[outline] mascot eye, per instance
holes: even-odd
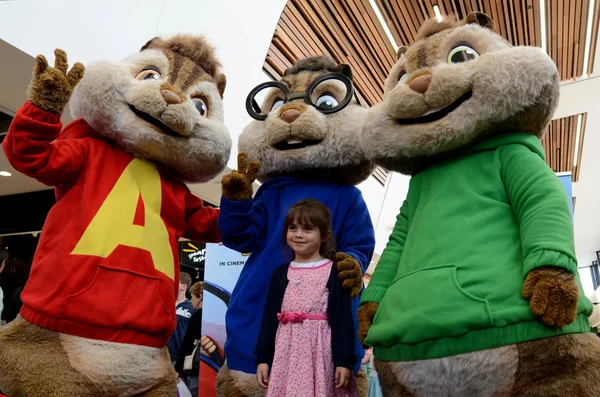
[[[400,74],[398,80],[399,82],[403,82],[407,80],[408,76],[408,74],[403,69]]]
[[[146,69],[142,71],[136,76],[136,80],[158,80],[162,77],[158,71],[151,69]]]
[[[284,104],[284,101],[281,99],[277,99],[273,104],[271,110],[271,111],[275,111],[276,110]]]
[[[472,48],[466,45],[460,45],[452,50],[448,56],[448,63],[453,64],[461,63],[470,61],[475,60],[479,58],[479,54]]]
[[[325,95],[320,96],[317,100],[315,104],[318,108],[325,109],[329,109],[333,108],[338,105],[338,102],[336,98],[329,94],[325,94]]]
[[[201,116],[206,117],[208,113],[208,106],[206,102],[203,98],[196,97],[191,99],[194,103],[196,108],[200,114]]]

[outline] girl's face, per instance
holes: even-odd
[[[322,242],[321,234],[319,228],[312,225],[299,224],[295,222],[290,224],[287,230],[287,242],[290,247],[295,253],[297,258],[309,258],[314,255],[319,253],[320,247]]]

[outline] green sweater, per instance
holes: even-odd
[[[522,297],[521,290],[526,275],[535,268],[548,265],[561,267],[574,274],[579,285],[572,224],[567,198],[563,187],[554,173],[545,163],[543,149],[538,138],[526,133],[512,133],[492,138],[470,149],[465,154],[437,164],[413,176],[411,180],[407,197],[398,215],[396,224],[367,289],[362,294],[361,303],[378,302],[379,306],[365,343],[374,347],[374,355],[380,360],[405,361],[442,357],[564,334],[591,331],[588,317],[592,311],[591,303],[581,291],[576,321],[561,329],[546,327],[532,315],[528,301]]]

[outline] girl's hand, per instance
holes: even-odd
[[[256,375],[259,386],[266,389],[268,388],[269,376],[268,374],[269,368],[268,364],[264,363],[258,365]]]
[[[340,389],[346,387],[352,375],[351,371],[347,368],[343,367],[336,367],[335,373],[335,377],[336,389]]]

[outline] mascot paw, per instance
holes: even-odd
[[[532,313],[536,316],[541,317],[541,322],[546,325],[561,328],[575,320],[577,312],[577,305],[579,297],[579,290],[574,275],[558,267],[543,267],[531,271],[527,276],[522,289],[522,296],[530,301],[530,306]]]
[[[358,309],[357,315],[358,323],[358,335],[360,342],[365,348],[369,347],[364,344],[364,342],[366,337],[369,329],[372,324],[374,317],[378,307],[378,303],[372,302],[367,302],[360,305]]]
[[[236,201],[244,201],[252,199],[253,188],[252,185],[256,178],[261,164],[256,160],[251,161],[248,166],[248,154],[243,152],[238,154],[238,171],[234,170],[229,174],[224,176],[222,180],[222,195],[228,199]]]
[[[42,55],[36,56],[36,64],[33,71],[33,76],[28,91],[28,98],[34,105],[41,109],[54,113],[60,114],[69,100],[74,87],[82,79],[84,72],[84,66],[80,63],[75,63],[69,72],[67,58],[66,52],[60,49],[56,49],[54,53],[55,57],[54,67],[49,67],[46,58]]]
[[[337,268],[339,275],[339,279],[342,280],[342,287],[345,289],[349,289],[351,298],[356,298],[362,288],[363,284],[362,269],[359,264],[358,261],[346,253],[338,252],[335,257],[337,264]]]

